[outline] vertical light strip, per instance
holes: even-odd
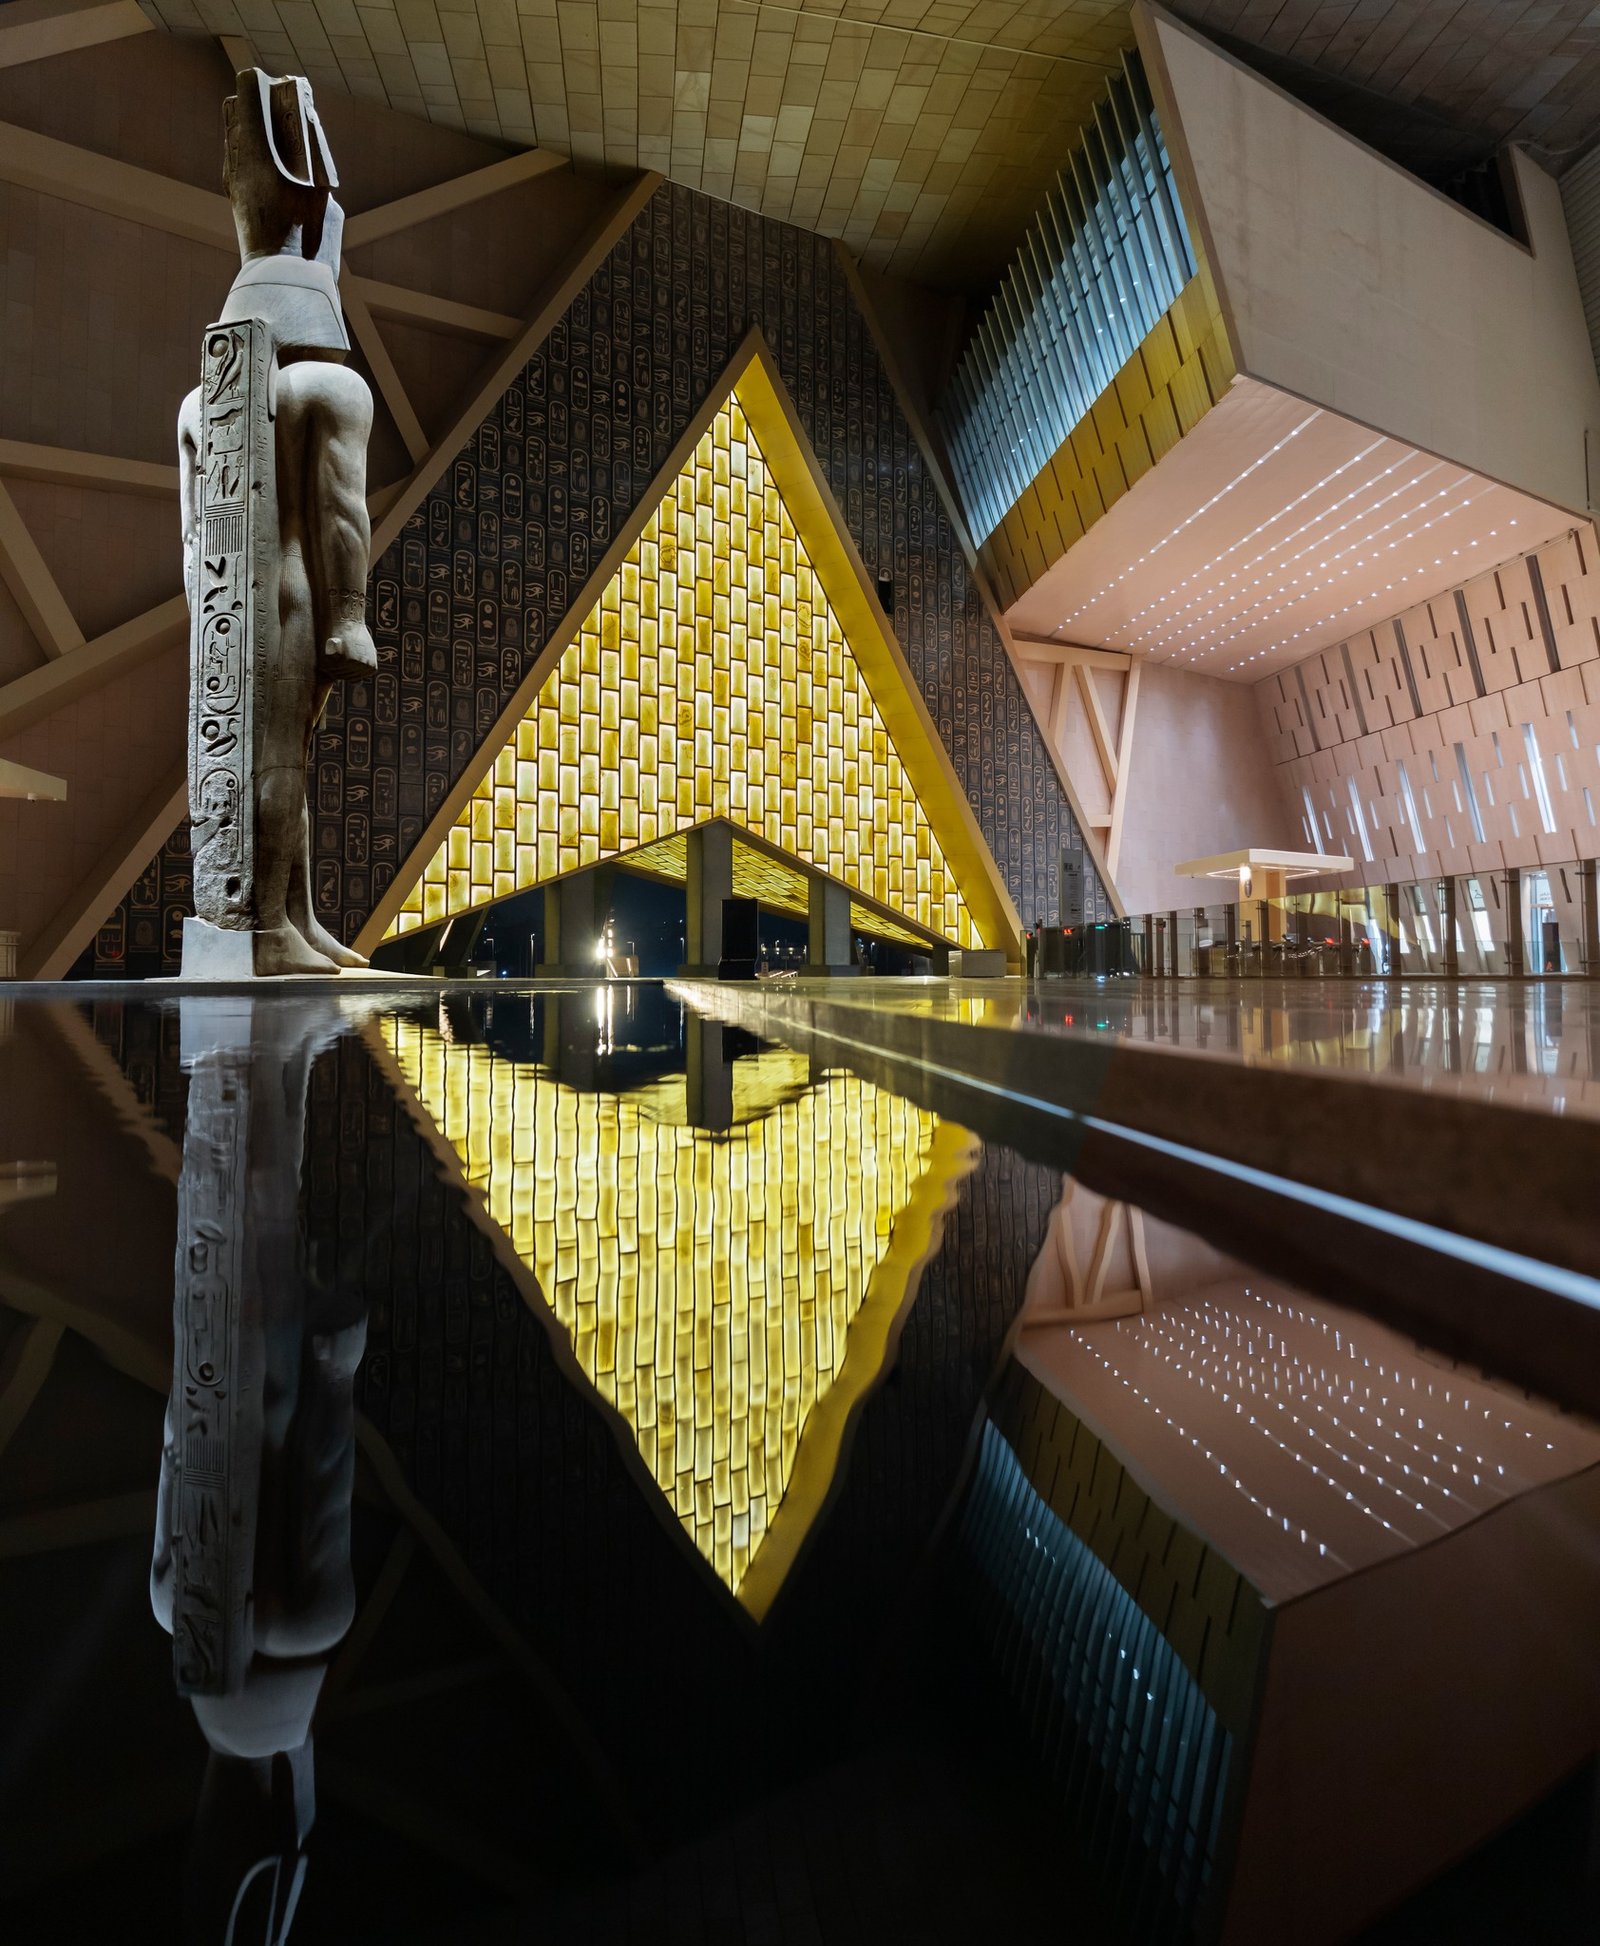
[[[1456,742],[1454,746],[1460,782],[1472,824],[1475,841],[1480,844],[1485,843],[1485,828],[1465,748],[1463,742]]]
[[[1541,753],[1533,723],[1529,722],[1522,725],[1525,749],[1543,829],[1547,835],[1553,835],[1557,829]]]
[[[961,495],[976,540],[990,535],[1125,364],[1197,269],[1151,98],[1136,55],[1129,55],[1070,156],[979,323],[940,409]]]

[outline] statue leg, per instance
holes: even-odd
[[[268,680],[258,683],[255,732],[256,780],[256,922],[255,969],[258,974],[323,973],[337,970],[331,958],[313,947],[294,924],[288,904],[291,875],[304,854],[307,840],[306,754],[318,689],[316,604],[306,543],[317,414],[313,388],[306,380],[319,367],[294,363],[280,373],[276,432],[280,537],[278,624]]]
[[[366,958],[342,942],[316,918],[312,895],[310,812],[302,799],[303,818],[300,848],[291,866],[287,891],[287,912],[290,921],[310,946],[340,967],[362,967],[369,963]],[[308,767],[316,720],[320,718],[331,683],[324,681],[318,687],[306,749],[306,763]]]
[[[306,479],[309,490],[306,526],[320,634],[320,673],[324,680],[373,673],[377,667],[376,649],[364,618],[371,534],[366,501],[366,457],[372,417],[371,392],[359,374],[342,365],[314,362],[293,368],[300,374],[309,417]]]
[[[376,670],[376,650],[365,622],[365,592],[370,544],[370,525],[365,502],[366,451],[372,412],[370,391],[359,375],[339,365],[305,360],[283,369],[279,408],[294,411],[297,433],[295,478],[301,486],[294,526],[308,578],[317,644],[314,696],[305,727],[301,771],[309,760],[313,732],[333,680]],[[341,968],[368,964],[321,923],[314,910],[309,811],[302,792],[286,891],[286,917],[314,952]]]

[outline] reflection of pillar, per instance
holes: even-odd
[[[599,1053],[599,1027],[592,1005],[601,996],[588,994],[553,994],[542,997],[543,1063],[564,1085],[582,1091],[593,1091],[597,1085]]]
[[[715,978],[723,955],[723,901],[732,896],[732,829],[724,823],[713,823],[691,829],[687,836],[686,921],[684,973]]]
[[[544,959],[536,970],[540,976],[587,978],[603,977],[598,948],[610,914],[614,867],[596,866],[567,875],[544,888]]]
[[[183,1937],[218,1939],[241,1909],[278,1926],[254,1931],[276,1939],[288,1930],[304,1869],[303,1847],[314,1813],[310,1728],[329,1659],[354,1617],[349,1518],[354,1466],[352,1387],[365,1333],[362,1309],[308,1282],[298,1222],[307,1084],[313,1060],[344,1023],[333,1003],[294,1007],[224,999],[182,1001],[181,1058],[189,1074],[174,1284],[174,1379],[166,1417],[151,1578],[152,1609],[173,1638],[174,1676],[211,1748],[186,1893]]]
[[[686,1109],[689,1124],[716,1132],[733,1126],[733,1067],[725,1045],[728,1031],[721,1023],[705,1019],[685,1009]]]
[[[847,888],[820,876],[810,876],[808,883],[808,933],[807,960],[804,970],[808,976],[827,975],[839,976],[856,973],[851,957],[851,899]]]

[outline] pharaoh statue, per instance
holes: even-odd
[[[312,733],[333,682],[375,670],[377,654],[364,617],[370,534],[364,474],[373,403],[364,379],[342,363],[349,348],[337,287],[343,214],[332,193],[339,183],[307,81],[248,69],[225,105],[225,176],[242,262],[219,320],[204,333],[201,385],[185,399],[178,422],[185,576],[192,625],[188,773],[196,917],[185,924],[183,974],[191,979],[330,972],[365,962],[320,924],[313,910],[306,767]]]

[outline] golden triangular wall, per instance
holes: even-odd
[[[395,937],[721,817],[957,946],[1015,945],[1016,913],[759,340],[753,338],[658,482],[652,510],[610,562],[588,611],[545,655],[417,849],[419,877],[392,891],[367,934]]]

